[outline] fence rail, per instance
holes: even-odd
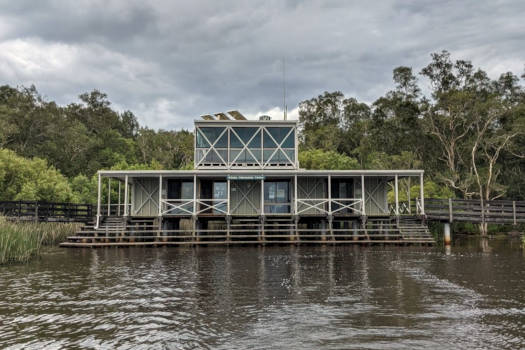
[[[425,212],[428,220],[452,222],[456,221],[480,223],[489,223],[512,224],[525,223],[525,201],[495,200],[488,201],[478,200],[454,199],[437,199],[431,198],[425,200]]]
[[[93,207],[91,204],[61,203],[37,201],[0,201],[0,215],[12,218],[18,218],[22,220],[47,221],[80,222],[87,222],[93,218]]]

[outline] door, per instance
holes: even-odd
[[[169,215],[184,214],[190,215],[193,211],[193,183],[192,181],[176,179],[167,179],[167,202],[175,206],[179,206],[181,208],[174,208],[168,212]]]
[[[351,203],[348,199],[353,199],[353,179],[332,179],[331,197],[334,199],[341,199],[341,204],[347,205]],[[334,203],[332,205],[332,211],[338,210],[336,214],[348,214],[352,213],[352,210],[345,208],[339,211],[338,209],[342,207],[340,204]]]
[[[226,214],[227,212],[227,203],[225,202],[221,204],[218,204],[222,201],[220,200],[227,200],[227,183],[222,181],[217,181],[213,182],[213,196],[215,208],[213,209],[213,213],[216,214]]]

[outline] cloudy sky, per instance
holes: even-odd
[[[297,115],[297,106],[300,101],[316,96],[324,91],[340,90],[363,101],[371,102],[392,88],[391,73],[396,66],[407,65],[418,71],[429,62],[430,53],[448,49],[455,58],[469,59],[495,77],[506,71],[522,74],[525,61],[525,1],[472,0],[468,1],[407,0],[367,1],[330,0],[318,1],[231,0],[153,1],[108,0],[42,1],[0,0],[0,85],[34,85],[47,98],[65,104],[76,101],[79,94],[96,88],[107,93],[115,108],[134,111],[143,125],[155,128],[177,129],[190,126],[198,115],[236,109],[251,117],[263,113],[282,118],[283,56],[286,60],[287,102],[291,116]]]

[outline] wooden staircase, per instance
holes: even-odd
[[[423,224],[419,221],[411,219],[403,219],[399,221],[398,227],[401,237],[404,242],[422,242],[435,243],[434,237],[430,232],[427,225]]]

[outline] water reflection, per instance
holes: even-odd
[[[406,247],[308,246],[223,247],[67,250],[58,248],[30,265],[0,267],[0,348],[172,348],[177,349],[208,348],[231,349],[304,348],[308,349],[429,347],[434,348],[519,348],[525,346],[525,258],[520,244],[508,239],[478,240],[458,237],[451,248]]]

